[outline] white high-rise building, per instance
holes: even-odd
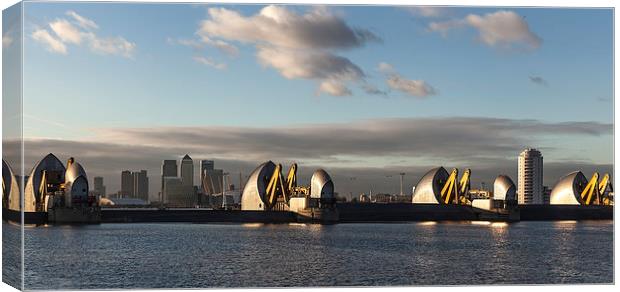
[[[194,184],[194,166],[193,161],[190,156],[186,154],[181,161],[180,172],[182,180],[183,185],[186,186],[193,186]]]
[[[518,160],[518,204],[543,204],[543,157],[540,151],[532,148],[528,148],[520,153]]]

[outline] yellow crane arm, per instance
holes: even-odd
[[[599,175],[596,171],[584,189],[581,193],[581,197],[585,204],[586,205],[590,205],[591,203],[592,198],[595,193],[598,197],[598,177]]]

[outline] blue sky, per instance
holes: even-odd
[[[262,5],[216,5],[97,3],[29,3],[25,3],[24,124],[26,137],[162,146],[151,139],[133,140],[115,130],[132,128],[161,129],[208,127],[276,129],[300,127],[306,129],[322,125],[338,127],[388,119],[405,119],[415,124],[420,119],[506,119],[516,127],[532,119],[538,128],[557,127],[561,130],[521,134],[528,141],[513,147],[533,146],[550,149],[545,154],[550,161],[572,160],[597,164],[611,164],[612,154],[613,84],[612,33],[613,11],[609,9],[473,8],[462,7],[422,10],[404,7],[374,6],[328,6],[319,13],[339,20],[341,26],[370,33],[377,38],[346,47],[313,47],[313,42],[294,48],[303,54],[323,53],[344,58],[361,71],[364,76],[307,77],[317,72],[287,73],[291,66],[277,67],[284,58],[279,51],[266,62],[258,55],[270,49],[279,50],[289,44],[275,35],[271,41],[254,41],[242,31],[230,31],[231,23],[216,21],[208,9],[218,7],[234,12],[250,22],[263,9]],[[45,30],[53,39],[62,40],[49,24],[64,19],[83,33],[93,32],[95,36],[78,44],[64,40],[65,52],[50,50],[48,42],[34,36],[36,31]],[[294,154],[283,159],[302,159],[334,166],[359,166],[384,167],[385,155],[369,156],[334,153],[327,158]],[[236,47],[239,53],[232,56],[200,40],[201,21],[216,22],[208,37]],[[129,54],[111,46],[108,51],[89,48],[95,40],[109,40],[120,38],[134,47]],[[507,26],[493,35],[496,45],[481,39],[489,23],[478,26],[473,19],[490,20],[496,14],[498,21],[490,29]],[[451,155],[440,154],[405,159],[404,165],[450,160]],[[278,8],[298,16],[312,13],[317,7],[295,5]],[[338,95],[320,89],[324,80],[336,81]],[[98,28],[83,28],[69,11],[95,23]],[[240,155],[215,151],[201,155],[229,158]],[[397,85],[413,85],[420,81],[416,90],[431,89],[417,94]],[[519,18],[510,23],[499,17],[502,12]],[[452,140],[449,132],[441,141],[448,143],[468,143],[462,140]],[[388,154],[392,161],[402,159],[403,152]],[[183,41],[202,45],[200,51],[184,45]],[[468,163],[475,164],[477,154],[466,153]],[[491,158],[516,157],[517,153],[507,152]],[[386,94],[367,94],[364,85]],[[431,29],[433,23],[449,27],[444,31]],[[339,164],[333,161],[344,156],[348,162]],[[305,64],[312,69],[324,63]],[[308,35],[319,40],[321,35]],[[399,84],[389,84],[390,79]]]

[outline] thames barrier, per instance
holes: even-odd
[[[517,201],[517,187],[509,176],[500,173],[494,181],[492,196],[482,198],[471,196],[470,180],[473,171],[466,169],[459,177],[459,171],[456,167],[449,172],[442,166],[429,170],[417,183],[410,202],[384,204],[368,203],[338,202],[335,193],[335,183],[325,169],[316,169],[311,176],[309,185],[298,185],[297,164],[293,163],[284,176],[282,165],[267,161],[259,165],[250,175],[241,194],[239,209],[229,210],[224,209],[148,207],[114,208],[107,206],[105,199],[90,194],[86,169],[71,156],[64,165],[55,155],[50,153],[36,163],[25,181],[25,187],[21,190],[19,180],[8,163],[3,159],[2,185],[3,220],[22,222],[22,210],[24,224],[83,224],[151,222],[223,222],[250,223],[292,223],[296,222],[329,224],[338,223],[418,221],[488,221],[511,222],[530,220],[607,220],[613,218],[613,187],[608,173],[601,177],[595,172],[589,181],[581,171],[572,172],[559,179],[551,191],[548,204],[519,205]]]

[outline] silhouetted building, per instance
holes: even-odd
[[[133,176],[130,170],[125,170],[121,172],[121,186],[120,197],[134,197],[133,188]]]
[[[106,196],[106,187],[104,186],[104,182],[103,177],[94,177],[94,181],[93,186],[94,186],[93,191],[94,195],[97,196]]]
[[[183,158],[181,162],[180,171],[181,176],[183,185],[188,186],[193,186],[194,184],[194,166],[193,161],[190,156],[186,154]]]
[[[146,170],[140,170],[142,171],[132,173],[133,179],[133,196],[130,197],[137,198],[143,200],[147,202],[149,201],[149,181]]]

